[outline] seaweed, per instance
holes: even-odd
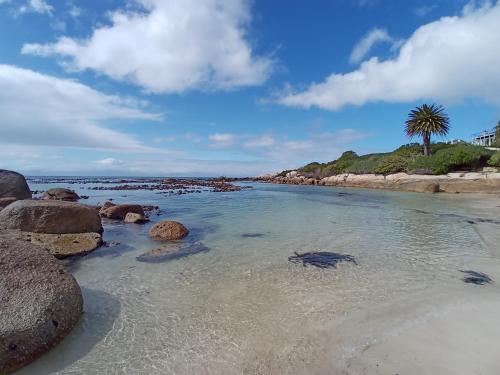
[[[475,271],[469,270],[460,270],[460,272],[464,273],[468,276],[464,276],[462,280],[466,283],[471,283],[477,285],[483,285],[487,283],[489,284],[493,281],[492,280],[489,276],[483,273]]]
[[[351,262],[356,265],[358,264],[356,260],[353,256],[345,254],[341,254],[330,252],[309,252],[301,254],[295,252],[295,255],[288,258],[289,261],[293,263],[298,264],[302,263],[305,268],[309,265],[320,268],[336,268],[337,263],[344,262]]]

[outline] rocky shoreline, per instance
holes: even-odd
[[[0,374],[9,373],[33,361],[59,343],[77,324],[83,311],[83,298],[79,285],[58,259],[85,255],[103,246],[103,224],[106,220],[125,225],[141,225],[149,222],[153,214],[161,215],[159,206],[132,204],[117,204],[107,201],[97,206],[81,204],[75,201],[88,198],[66,188],[53,188],[43,192],[35,192],[40,195],[34,198],[24,176],[16,172],[0,169],[0,272],[2,276],[0,285]],[[136,257],[139,262],[163,262],[210,250],[209,248],[191,238],[184,242],[178,242],[189,235],[189,229],[177,221],[166,220],[154,223],[148,234],[161,246]],[[118,182],[124,185],[100,187],[92,190],[158,190],[162,193],[186,194],[199,191],[218,192],[236,192],[245,188],[234,185],[224,178],[207,180],[185,179],[158,179],[151,185],[151,179],[147,179],[147,184],[137,184],[145,180],[128,180],[122,179]],[[62,179],[52,179],[58,183],[71,183]],[[70,179],[92,183],[96,180]]]
[[[332,186],[355,188],[382,189],[401,191],[428,193],[436,193],[440,192],[451,193],[477,193],[500,194],[500,173],[496,171],[487,171],[480,172],[462,172],[450,173],[446,175],[413,175],[405,173],[399,173],[390,175],[362,174],[343,174],[322,178],[317,178],[308,176],[296,171],[289,172],[284,176],[268,176],[256,178],[256,181],[280,184]]]

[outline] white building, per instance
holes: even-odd
[[[496,144],[496,127],[491,130],[488,131],[486,130],[480,133],[473,135],[472,144],[487,147],[494,147]],[[497,126],[497,127],[500,126],[500,121]]]

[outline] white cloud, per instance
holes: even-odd
[[[119,165],[123,163],[122,161],[111,157],[96,161],[97,164],[99,164],[107,166],[112,166]]]
[[[141,103],[129,98],[107,95],[75,81],[62,79],[13,66],[0,64],[0,144],[9,144],[88,148],[108,150],[148,151],[149,150],[131,135],[107,128],[104,124],[107,120],[140,120],[147,121],[161,119],[160,115],[144,111],[141,107]]]
[[[244,143],[244,146],[248,148],[257,148],[270,147],[274,145],[275,145],[276,141],[273,136],[269,135],[263,135],[261,136],[253,137]]]
[[[73,18],[77,18],[81,16],[82,14],[82,9],[71,2],[69,4],[69,9],[68,14]]]
[[[26,4],[20,7],[19,10],[20,13],[24,13],[33,12],[41,14],[46,14],[51,15],[53,10],[53,6],[47,3],[46,1],[42,0],[29,0]]]
[[[111,25],[96,28],[89,39],[79,40],[63,36],[57,42],[43,45],[39,44],[25,44],[22,49],[23,53],[45,56],[54,55],[62,57],[68,69],[77,70],[91,69],[117,80],[133,82],[150,92],[161,93],[181,92],[192,89],[229,89],[245,86],[259,85],[266,80],[271,71],[273,63],[270,58],[256,56],[248,39],[247,30],[251,21],[249,0],[135,0],[136,5],[143,6],[142,10],[119,10],[110,14]]]
[[[216,133],[214,134],[209,136],[209,140],[212,142],[211,146],[218,148],[226,148],[232,146],[235,142],[237,138],[238,137],[234,134],[226,133]]]
[[[432,4],[430,5],[424,5],[415,9],[414,11],[417,16],[422,17],[426,16],[427,15],[433,11],[437,6],[437,4]]]
[[[357,70],[344,74],[331,74],[324,82],[311,84],[308,89],[302,92],[287,91],[278,99],[279,103],[289,106],[308,108],[314,106],[330,110],[338,110],[347,105],[361,105],[372,102],[407,102],[417,100],[437,100],[447,103],[459,101],[469,98],[476,98],[495,103],[500,102],[500,55],[497,50],[500,43],[500,2],[494,5],[488,4],[480,8],[467,7],[461,16],[446,17],[418,28],[410,38],[404,42],[396,58],[382,61],[376,58],[363,62]]]
[[[354,47],[351,53],[349,61],[352,63],[359,63],[370,51],[373,46],[378,43],[385,42],[391,43],[395,40],[391,37],[385,29],[374,28],[363,37]]]

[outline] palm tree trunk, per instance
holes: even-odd
[[[429,155],[430,157],[430,142],[431,136],[430,138],[430,133],[425,133],[423,137],[424,151],[424,156],[428,157]]]

